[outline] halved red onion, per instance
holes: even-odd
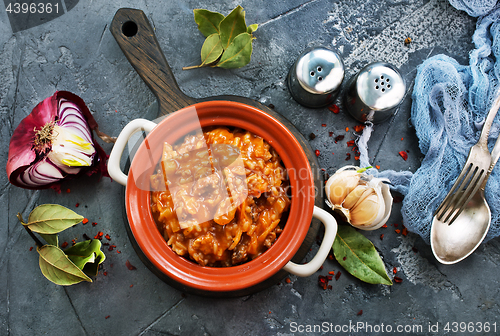
[[[106,161],[108,156],[93,138],[92,130],[98,131],[98,125],[82,99],[68,91],[58,91],[51,97],[46,98],[34,108],[30,115],[23,119],[12,135],[9,147],[9,155],[6,169],[10,183],[20,187],[30,189],[41,189],[51,187],[58,184],[62,180],[85,172],[90,175],[98,171],[107,177]]]

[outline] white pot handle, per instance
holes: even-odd
[[[288,272],[301,277],[306,277],[315,273],[322,265],[327,257],[335,239],[337,231],[337,223],[334,217],[326,211],[314,205],[313,217],[319,219],[325,227],[325,231],[323,240],[317,253],[312,260],[305,264],[297,264],[291,261],[290,261],[282,268]]]
[[[125,126],[118,136],[116,141],[113,147],[108,160],[108,172],[111,178],[115,181],[125,186],[127,184],[127,180],[128,176],[121,171],[120,163],[122,154],[129,139],[133,134],[139,131],[151,132],[151,131],[157,124],[151,121],[144,119],[135,119]]]

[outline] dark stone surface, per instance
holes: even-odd
[[[423,334],[429,334],[429,324],[439,324],[441,335],[447,322],[499,322],[499,264],[500,246],[498,238],[481,246],[476,253],[457,265],[445,266],[436,262],[428,246],[417,236],[396,234],[393,223],[401,224],[400,203],[395,204],[387,228],[365,233],[378,249],[391,276],[394,266],[403,282],[389,286],[366,284],[351,276],[332,260],[325,261],[323,270],[308,278],[289,277],[290,283],[284,282],[250,296],[231,299],[212,299],[183,294],[162,282],[143,265],[135,253],[127,236],[123,216],[122,187],[106,178],[84,178],[64,183],[60,195],[51,190],[30,191],[11,186],[4,173],[0,178],[0,275],[0,335],[296,335],[293,322],[303,326],[326,323],[340,326],[361,322],[373,325],[422,325]],[[332,172],[346,164],[356,164],[354,158],[346,162],[347,141],[355,138],[351,129],[358,124],[343,111],[336,115],[326,109],[306,109],[291,98],[285,83],[286,74],[298,55],[309,46],[319,45],[335,47],[344,59],[348,78],[369,62],[379,60],[394,64],[400,68],[408,87],[404,102],[392,119],[376,127],[369,144],[371,162],[385,169],[416,171],[422,158],[415,133],[409,122],[412,88],[417,66],[429,56],[444,52],[466,65],[476,20],[454,9],[444,0],[294,1],[243,1],[248,24],[259,23],[251,64],[234,71],[208,68],[182,72],[181,67],[198,64],[203,37],[197,30],[192,14],[193,8],[205,8],[226,14],[238,4],[213,1],[117,1],[112,2],[86,1],[66,1],[66,7],[75,5],[71,11],[45,24],[14,33],[4,10],[0,14],[0,115],[0,133],[5,150],[0,153],[0,161],[5,168],[9,139],[14,129],[38,102],[60,90],[72,91],[86,101],[102,131],[114,136],[131,120],[139,117],[156,118],[156,100],[125,58],[108,29],[115,12],[120,7],[142,8],[155,28],[158,40],[182,90],[193,98],[228,94],[245,96],[273,106],[306,136],[313,132],[317,137],[309,143],[321,152],[319,165]],[[99,231],[109,234],[118,249],[105,252],[107,257],[102,270],[92,283],[83,283],[69,287],[59,287],[46,280],[40,272],[34,244],[17,220],[16,213],[21,212],[25,218],[35,206],[43,203],[57,203],[73,209],[98,225],[78,225],[62,234],[61,241],[81,240],[84,233],[92,237]],[[330,291],[317,286],[317,275],[332,271],[343,273]],[[329,133],[345,135],[345,139],[335,144]],[[397,155],[400,150],[410,150],[408,162]],[[352,329],[347,335],[378,334]],[[131,271],[124,265],[127,260],[138,268]],[[409,36],[413,42],[407,47],[402,41]],[[102,144],[109,154],[112,145]]]

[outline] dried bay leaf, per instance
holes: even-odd
[[[59,245],[58,239],[58,235],[56,234],[40,234],[40,236],[48,243],[46,244],[57,246]]]
[[[250,35],[251,34],[257,30],[258,28],[258,24],[253,24],[247,27],[247,31]]]
[[[80,242],[63,251],[73,263],[79,268],[84,271],[85,275],[97,275],[99,266],[105,259],[104,253],[100,250],[102,245],[100,239],[95,239],[91,240],[87,240]]]
[[[215,33],[206,38],[201,50],[201,56],[202,64],[199,66],[208,65],[217,61],[224,51],[222,47],[220,38],[219,34]]]
[[[379,284],[392,285],[392,282],[387,274],[384,264],[373,244],[367,238],[350,226],[344,225],[340,225],[333,245],[333,250],[336,260],[351,274],[361,280],[373,284]]]
[[[39,259],[39,264],[43,275],[49,280],[58,285],[65,285],[63,286],[72,285],[84,281],[93,282],[81,269],[77,267],[61,249],[52,245],[45,245],[37,250],[40,256]]]
[[[209,37],[210,35],[219,33],[219,26],[224,17],[225,16],[217,12],[214,12],[203,9],[196,9],[192,12],[194,12],[194,19],[197,24],[200,31],[205,37]]]
[[[219,28],[219,32],[222,45],[223,49],[227,50],[235,38],[241,34],[247,32],[247,28],[245,20],[245,12],[239,4],[233,11],[220,22]]]
[[[238,68],[243,66],[249,63],[251,58],[252,50],[252,42],[253,36],[245,32],[240,34],[235,38],[231,44],[224,52],[220,60],[216,66],[223,68]]]
[[[84,217],[77,214],[73,211],[60,205],[54,204],[45,204],[39,206],[32,211],[29,216],[28,223],[22,225],[27,225],[30,230],[42,234],[55,234],[75,225],[82,221]]]

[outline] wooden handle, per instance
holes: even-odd
[[[135,9],[125,8],[121,8],[116,13],[111,23],[110,30],[125,55],[134,68],[158,99],[159,109],[159,116],[167,114],[178,110],[184,107],[194,104],[196,101],[182,92],[179,87],[157,41],[154,31],[143,11]]]

